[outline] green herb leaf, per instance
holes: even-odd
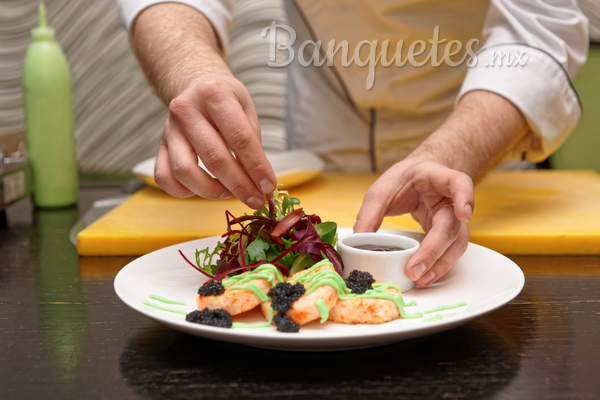
[[[293,265],[295,261],[300,255],[300,253],[290,252],[279,260],[278,263],[279,263],[285,266],[289,270],[292,265]]]
[[[288,270],[289,270],[299,255],[299,253],[291,252],[279,260],[279,264],[280,263],[288,268]],[[281,238],[284,244],[284,249],[286,250],[290,248],[295,242],[292,240],[288,240],[283,237]],[[272,259],[276,258],[283,251],[279,250],[275,256],[270,259]]]
[[[214,275],[214,271],[218,268],[219,260],[214,265],[212,262],[213,257],[218,256],[221,251],[225,249],[225,245],[219,241],[216,246],[211,253],[208,246],[205,250],[196,250],[196,262],[197,266],[205,272],[209,274]],[[204,255],[203,259],[201,261],[201,255]]]
[[[333,246],[335,246],[336,239],[337,233],[337,223],[329,221],[328,222],[324,222],[320,224],[315,225],[315,230],[316,228],[317,233],[323,242],[327,242]]]
[[[287,238],[282,237],[281,240],[283,241],[284,245],[284,246],[286,250],[290,248],[294,242],[295,241],[289,240],[285,239]]]
[[[257,238],[248,245],[247,249],[247,253],[251,261],[252,262],[256,262],[262,260],[267,260],[267,255],[266,257],[265,251],[269,249],[269,245],[263,241],[261,239]]]
[[[283,197],[282,206],[282,213],[284,216],[288,214],[292,211],[294,211],[294,205],[299,205],[301,201],[297,198],[285,196]]]
[[[292,266],[289,268],[290,272],[290,276],[298,272],[311,267],[314,263],[310,257],[311,256],[307,253],[303,253],[298,256],[295,260]]]
[[[263,207],[257,210],[253,213],[256,216],[260,216],[269,217],[269,213],[268,202],[266,202],[263,206]]]

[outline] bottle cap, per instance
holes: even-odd
[[[34,40],[53,40],[55,36],[55,32],[53,28],[49,27],[47,24],[46,11],[44,3],[41,3],[38,8],[38,26],[32,29],[32,36]]]

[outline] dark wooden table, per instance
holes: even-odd
[[[518,297],[500,310],[458,328],[431,336],[373,349],[333,353],[292,353],[264,350],[206,340],[169,329],[142,316],[123,304],[114,293],[113,281],[116,274],[132,257],[79,258],[68,238],[69,229],[93,200],[121,193],[120,187],[88,187],[82,188],[79,208],[56,210],[33,210],[27,202],[8,209],[8,224],[0,228],[0,399],[248,399],[472,399],[600,399],[600,256],[515,256],[511,257],[525,272],[526,286]]]

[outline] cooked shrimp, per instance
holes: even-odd
[[[205,308],[212,309],[223,309],[227,311],[232,315],[236,315],[248,311],[261,304],[262,300],[255,292],[250,289],[240,289],[239,286],[245,287],[251,284],[255,285],[266,295],[271,288],[271,283],[266,279],[253,279],[240,285],[234,284],[228,287],[222,295],[197,296],[197,307],[199,311]],[[228,278],[224,280],[224,286],[227,286],[226,281],[232,278]],[[242,276],[249,272],[245,272]]]
[[[320,318],[320,312],[316,305],[319,298],[324,301],[328,310],[332,310],[338,301],[338,295],[337,291],[333,286],[327,285],[321,285],[308,295],[304,295],[297,300],[291,303],[291,307],[286,314],[291,320],[301,325]],[[270,316],[271,301],[266,301],[261,304],[261,309],[266,320],[269,320]],[[334,270],[332,266],[328,265],[322,265],[304,276],[308,276],[323,270]],[[292,284],[304,270],[293,275],[286,280]],[[304,283],[303,284],[306,288],[308,285]]]
[[[352,324],[378,324],[391,321],[400,317],[398,308],[396,304],[393,300],[374,298],[369,298],[359,297],[352,299],[339,301],[335,307],[329,312],[329,320],[339,323]],[[400,294],[400,292],[392,288],[384,290],[389,293],[395,293]]]

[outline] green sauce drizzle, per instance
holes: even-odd
[[[166,304],[180,305],[185,306],[189,306],[186,303],[178,301],[170,300],[163,297],[151,294],[151,295],[147,296],[151,299],[159,301]]]
[[[258,279],[267,279],[272,286],[276,285],[275,284],[275,280],[279,283],[285,280],[282,275],[278,268],[271,264],[263,264],[254,269],[252,272],[244,274],[236,275],[228,278],[223,281],[223,286],[227,287],[231,286],[235,283],[242,285],[247,282],[251,280]]]
[[[462,302],[451,305],[446,305],[422,312],[407,313],[404,308],[416,306],[416,301],[405,302],[401,293],[388,292],[385,290],[392,289],[401,292],[400,288],[392,282],[374,284],[372,289],[362,294],[354,294],[346,285],[342,277],[333,270],[314,271],[324,265],[331,265],[329,260],[325,259],[298,274],[294,279],[289,280],[290,284],[300,283],[304,285],[306,289],[305,296],[310,294],[323,285],[331,285],[337,292],[338,298],[343,301],[359,298],[368,298],[390,300],[395,303],[401,316],[406,319],[413,318],[420,318],[427,314],[467,306],[467,303]],[[230,289],[252,290],[263,302],[271,299],[257,286],[249,281],[257,279],[266,279],[272,287],[285,280],[278,268],[270,264],[263,264],[249,273],[233,276],[223,281],[223,286]],[[270,307],[268,321],[262,324],[249,324],[238,322],[233,323],[232,328],[262,328],[271,326],[274,312]],[[326,322],[329,316],[329,311],[325,302],[319,297],[315,304],[321,317],[320,323]],[[147,305],[169,311],[186,314],[186,312],[175,310],[145,302],[142,302]],[[442,320],[442,315],[437,315],[421,320],[424,322]],[[185,304],[178,302],[174,302],[170,304]],[[157,296],[152,298],[161,301]]]
[[[429,310],[424,311],[423,314],[427,314],[436,312],[446,310],[454,309],[467,306],[467,303],[463,302],[460,302],[453,305],[443,305],[439,307]]]
[[[262,302],[270,300],[270,296],[269,298],[256,284],[252,283],[247,283],[244,285],[240,285],[230,286],[230,289],[234,290],[235,289],[250,290],[254,292],[260,299]]]
[[[325,259],[299,274],[297,277],[290,281],[290,283],[300,282],[306,287],[306,291],[305,295],[312,293],[319,287],[323,285],[329,285],[335,288],[338,294],[338,298],[343,301],[358,298],[370,298],[390,300],[394,301],[399,311],[400,315],[404,318],[419,318],[423,316],[421,312],[411,313],[406,313],[404,309],[405,307],[417,305],[413,302],[405,303],[401,294],[386,292],[387,289],[391,288],[400,292],[400,288],[395,284],[391,282],[374,284],[373,289],[359,295],[351,293],[351,291],[346,285],[343,279],[338,273],[333,270],[323,270],[315,272],[309,275],[309,273],[323,265],[331,265],[329,260]]]
[[[442,320],[443,318],[440,314],[426,318],[425,318],[420,322],[424,322],[435,321]]]
[[[285,281],[279,269],[273,265],[269,264],[264,264],[252,270],[252,272],[231,277],[223,281],[223,286],[232,290],[242,289],[243,290],[251,290],[263,301],[267,301],[271,299],[257,286],[253,283],[248,283],[252,280],[259,279],[266,279],[270,284],[272,288],[277,283],[283,282]]]
[[[141,301],[141,303],[147,306],[159,309],[165,311],[172,312],[174,313],[187,315],[189,313],[188,312],[170,308],[160,305],[152,303],[145,301]]]
[[[327,320],[329,316],[329,309],[327,308],[327,304],[319,297],[316,302],[316,306],[319,312],[321,319],[320,318],[320,323],[322,324],[327,321]]]

